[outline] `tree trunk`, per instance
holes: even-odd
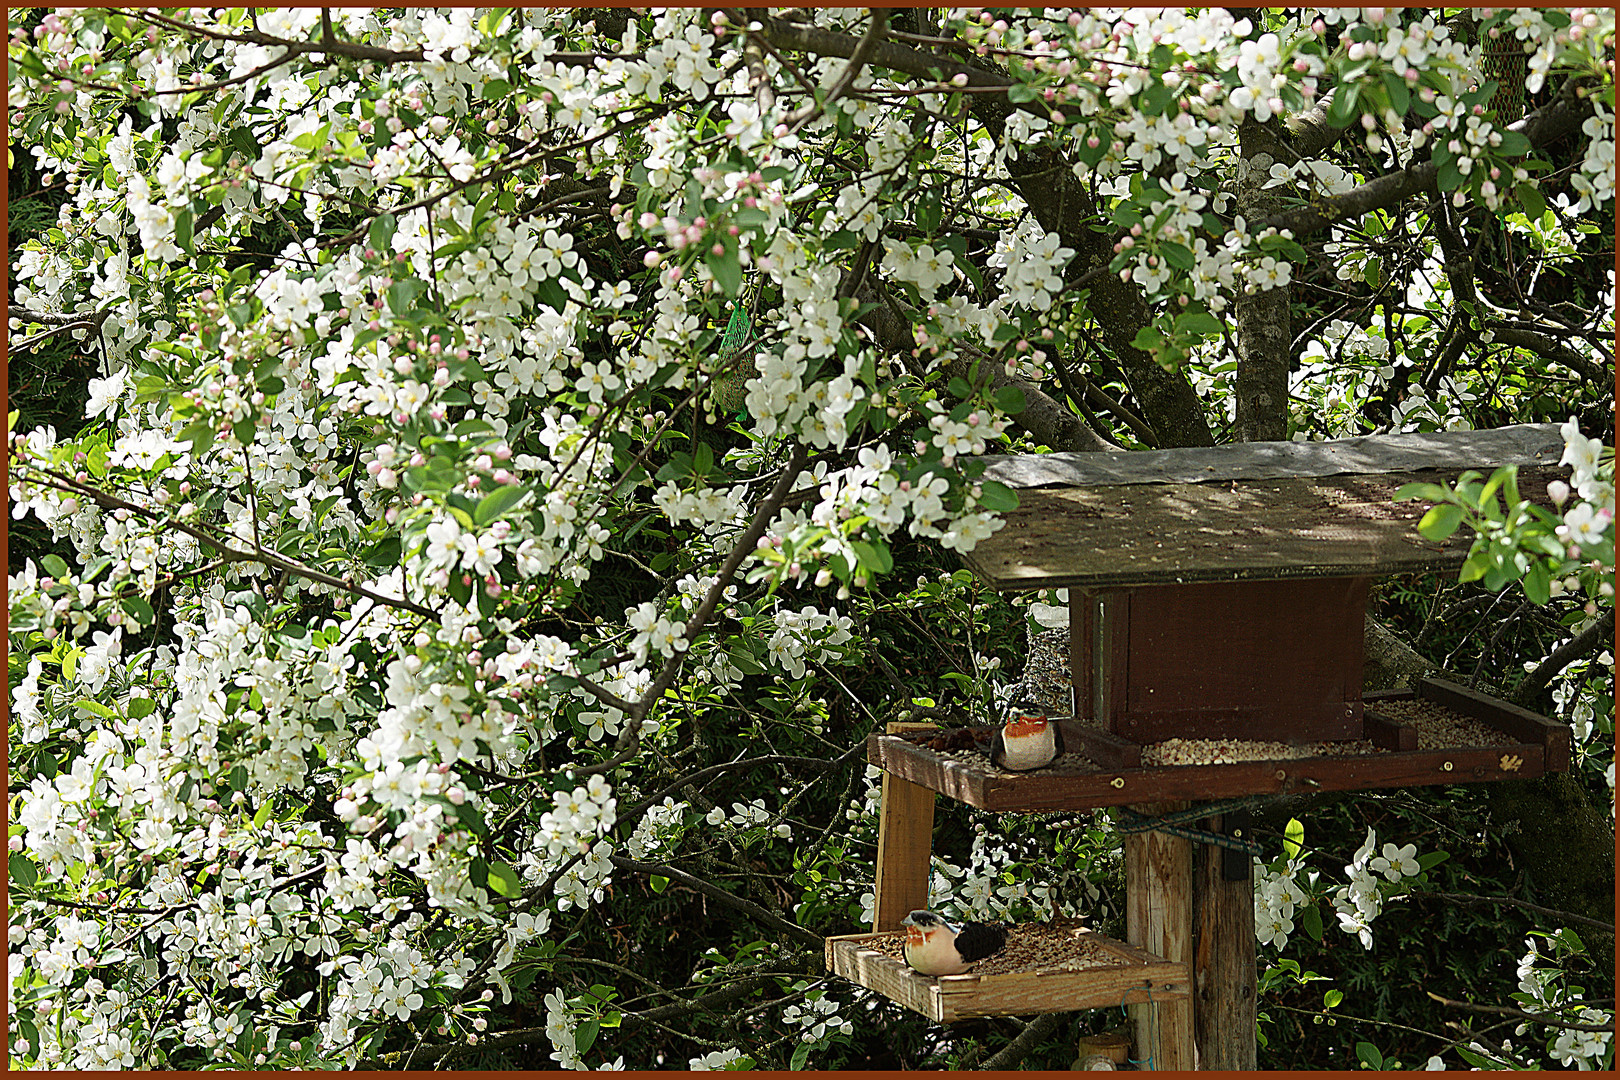
[[[1195,390],[1183,373],[1164,370],[1149,354],[1131,344],[1137,332],[1149,321],[1150,313],[1138,287],[1122,281],[1115,274],[1103,273],[1091,284],[1088,305],[1101,330],[1104,341],[1117,357],[1132,391],[1164,448],[1214,445],[1214,438]],[[1029,153],[1007,163],[1008,172],[1043,228],[1058,235],[1063,243],[1077,252],[1077,264],[1087,270],[1106,265],[1113,257],[1111,236],[1093,227],[1099,216],[1083,185],[1074,174],[1071,164],[1058,152]]]
[[[1592,804],[1578,781],[1570,774],[1550,774],[1534,780],[1508,781],[1484,785],[1492,817],[1512,852],[1515,864],[1525,871],[1539,904],[1610,922],[1614,920],[1615,874],[1614,826]],[[1583,927],[1579,931],[1594,959],[1613,954],[1614,935]]]
[[[1236,411],[1233,436],[1237,441],[1279,441],[1287,438],[1288,390],[1291,343],[1289,291],[1285,285],[1269,289],[1240,292],[1234,307],[1238,361],[1236,384]],[[1280,200],[1263,189],[1273,164],[1293,160],[1285,145],[1270,127],[1246,117],[1239,129],[1240,153],[1237,178],[1236,211],[1252,224],[1279,208]]]

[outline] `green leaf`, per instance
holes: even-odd
[[[1545,199],[1537,185],[1527,181],[1519,183],[1514,189],[1516,198],[1530,220],[1537,221],[1545,214],[1547,207]]]
[[[1023,390],[1016,386],[1004,386],[994,392],[993,398],[998,409],[1009,415],[1016,415],[1022,413],[1027,405]]]
[[[1383,1066],[1383,1058],[1379,1050],[1372,1044],[1368,1042],[1357,1042],[1355,1049],[1357,1058],[1373,1070],[1380,1070]]]
[[[411,307],[416,297],[426,290],[425,282],[413,278],[396,282],[388,287],[386,295],[388,306],[395,315],[404,315]]]
[[[385,212],[372,219],[368,231],[368,240],[369,246],[380,254],[391,250],[391,243],[397,227],[397,220],[392,213]]]
[[[670,883],[670,879],[661,875],[653,874],[649,876],[649,883],[650,887],[655,894],[661,894],[666,890]]]
[[[1430,483],[1409,483],[1398,488],[1393,497],[1394,501],[1404,501],[1412,499],[1421,499],[1434,502],[1445,500],[1449,496],[1450,492],[1442,486]]]
[[[1323,999],[1324,1008],[1330,1009],[1335,1007],[1343,1001],[1343,993],[1336,989],[1325,991]]]
[[[1175,327],[1178,333],[1189,333],[1209,335],[1219,335],[1223,329],[1223,323],[1208,313],[1194,311],[1182,314],[1175,319]]]
[[[509,484],[498,487],[480,500],[473,515],[475,524],[481,527],[487,525],[503,516],[506,512],[519,503],[529,493],[528,488],[520,484]]]
[[[190,257],[194,254],[193,234],[194,220],[192,213],[188,208],[175,214],[175,244]]]
[[[64,579],[70,576],[70,571],[66,562],[59,556],[53,553],[46,553],[40,560],[42,568],[52,577],[58,579]]]
[[[862,567],[880,573],[886,573],[893,568],[893,559],[886,544],[881,542],[871,543],[855,540],[851,545]]]
[[[30,859],[21,852],[15,852],[10,854],[8,861],[8,871],[10,879],[25,888],[33,886],[38,881],[38,870]]]
[[[576,1054],[583,1055],[594,1043],[598,1035],[600,1025],[594,1021],[583,1021],[575,1028],[575,1048]]]
[[[1290,818],[1285,828],[1283,845],[1285,854],[1290,860],[1297,859],[1303,850],[1304,824],[1296,818]]]
[[[1531,563],[1522,580],[1526,596],[1536,605],[1546,605],[1551,599],[1550,587],[1551,574],[1547,564],[1540,559]]]
[[[496,101],[510,94],[512,87],[506,80],[497,78],[490,80],[484,84],[481,90],[481,95],[484,100],[491,101]]]
[[[252,820],[252,825],[254,829],[261,829],[269,819],[271,814],[273,803],[267,799],[261,803]]]
[[[1300,923],[1310,937],[1314,940],[1320,942],[1323,937],[1323,928],[1321,914],[1316,905],[1312,903],[1300,910]]]
[[[915,209],[916,226],[925,234],[932,235],[938,228],[942,217],[941,199],[938,190],[930,189],[920,194]]]
[[[743,280],[743,272],[736,250],[728,244],[723,254],[717,256],[710,252],[705,254],[705,261],[720,288],[725,295],[736,297],[740,292]]]
[[[981,490],[977,501],[982,508],[995,512],[1006,512],[1016,509],[1019,504],[1019,498],[1015,491],[1003,483],[993,480],[981,481]]]
[[[1337,127],[1347,125],[1356,117],[1360,86],[1351,81],[1347,71],[1344,76],[1345,80],[1334,89],[1329,106],[1327,118],[1329,125]]]
[[[1411,89],[1403,78],[1391,72],[1386,72],[1383,76],[1383,83],[1389,99],[1390,108],[1399,116],[1404,117],[1410,107],[1411,99]]]
[[[1420,521],[1418,527],[1420,533],[1426,538],[1435,542],[1443,541],[1455,533],[1462,522],[1464,514],[1462,507],[1449,503],[1442,503],[1431,508]]]
[[[795,1049],[790,1062],[790,1070],[796,1072],[803,1071],[814,1043],[800,1041]]]
[[[1491,567],[1491,558],[1486,550],[1475,550],[1470,553],[1459,571],[1458,580],[1463,583],[1477,580],[1483,577]]]
[[[521,893],[521,881],[515,870],[509,865],[500,861],[491,861],[488,866],[488,886],[492,891],[509,898],[518,897]]]
[[[1193,269],[1195,262],[1195,257],[1192,251],[1185,246],[1180,244],[1167,242],[1160,245],[1159,252],[1162,256],[1172,267],[1185,271]]]
[[[75,706],[91,713],[104,719],[111,719],[116,717],[116,712],[108,706],[89,698],[83,698],[75,701]]]
[[[1437,171],[1437,187],[1443,192],[1455,190],[1462,185],[1464,177],[1455,160],[1449,158],[1439,163]]]
[[[136,621],[141,626],[151,625],[155,620],[155,613],[150,603],[145,598],[138,596],[127,596],[121,602],[121,606],[126,614]]]
[[[210,448],[215,438],[215,429],[212,421],[205,418],[189,425],[181,431],[177,437],[177,441],[190,443],[190,451],[193,457],[199,457]]]

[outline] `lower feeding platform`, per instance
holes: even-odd
[[[903,959],[904,930],[837,936],[826,940],[826,967],[940,1023],[985,1016],[1026,1015],[1185,999],[1190,994],[1187,965],[1170,961],[1086,929],[1079,920],[1061,919],[1046,923],[1025,923],[1009,927],[1007,946],[960,975],[928,976],[912,970]]]

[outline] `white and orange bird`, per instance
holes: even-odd
[[[990,756],[992,763],[1002,769],[1012,771],[1028,771],[1049,766],[1064,750],[1063,736],[1055,723],[1050,722],[1037,706],[1021,701],[1013,706],[1008,719],[993,735]]]
[[[901,922],[908,930],[903,952],[908,965],[923,975],[947,975],[964,973],[971,964],[994,954],[1006,945],[1007,929],[998,925],[983,923],[952,924],[943,917],[929,910],[917,910],[909,913]]]

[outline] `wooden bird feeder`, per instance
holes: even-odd
[[[1555,425],[1523,425],[1492,431],[1382,436],[1317,443],[1264,443],[1126,454],[1060,454],[1007,458],[984,474],[1023,490],[1004,527],[964,558],[974,572],[1001,591],[1069,588],[1073,716],[1062,723],[1069,752],[1055,768],[1019,775],[996,770],[981,753],[938,753],[900,737],[872,735],[869,758],[892,774],[987,810],[1060,810],[1143,802],[1525,778],[1569,768],[1568,727],[1439,680],[1419,680],[1414,695],[1436,706],[1406,719],[1369,708],[1362,692],[1366,598],[1374,576],[1460,567],[1472,536],[1431,544],[1415,530],[1427,504],[1392,500],[1405,483],[1454,481],[1464,470],[1518,464],[1520,494],[1551,506],[1546,483],[1561,476],[1562,439]]]
[[[1072,453],[1002,458],[984,476],[1019,490],[1020,506],[963,561],[985,581],[1002,592],[1068,588],[1073,715],[1061,720],[1068,752],[1051,767],[1027,775],[1002,772],[977,750],[930,749],[907,724],[869,737],[869,759],[884,769],[874,930],[894,930],[907,911],[926,906],[935,793],[993,811],[1044,811],[1127,805],[1151,817],[1209,800],[1258,795],[1530,778],[1570,768],[1568,727],[1440,679],[1419,679],[1410,691],[1363,695],[1365,602],[1374,577],[1460,567],[1472,534],[1433,544],[1416,531],[1426,503],[1392,499],[1403,484],[1454,482],[1463,471],[1518,465],[1520,494],[1546,506],[1563,444],[1557,425],[1523,425],[1491,431],[1392,435],[1310,443],[1260,443],[1124,454]],[[1127,938],[1154,962],[1184,965],[1198,991],[1138,1012],[1137,1034],[1157,1068],[1254,1068],[1254,935],[1249,860],[1157,830],[1126,836]],[[939,1019],[949,1019],[944,1005],[926,1005],[910,969],[883,974],[869,956],[857,963],[857,937],[829,942],[828,967]],[[952,1016],[989,1015],[1003,1010],[971,975],[954,977]],[[1023,1012],[1067,1011],[1096,1005],[1079,972]],[[1223,832],[1219,817],[1204,820],[1204,830]]]

